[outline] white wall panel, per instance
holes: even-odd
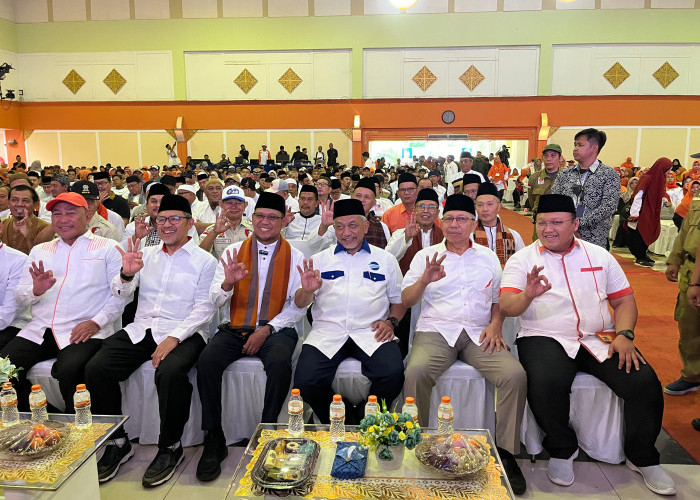
[[[568,10],[595,9],[595,0],[556,0],[556,10]]]
[[[317,16],[351,15],[351,0],[314,0],[314,15]]]
[[[246,51],[224,52],[185,52],[187,95],[188,100],[255,99],[277,99],[284,100],[307,99],[349,98],[351,93],[350,50],[329,50],[327,51]],[[279,80],[289,68],[303,81],[290,93],[280,84]],[[246,94],[234,81],[246,68],[257,81]]]
[[[423,1],[418,1],[410,8],[405,11],[409,14],[430,13],[448,13],[448,0],[421,0]]]
[[[263,0],[223,0],[223,17],[262,17],[263,13]]]
[[[15,22],[15,17],[14,0],[0,0],[0,19],[3,19]]]
[[[86,2],[83,0],[53,0],[52,4],[53,8],[53,19],[55,22],[70,21],[86,21]]]
[[[134,0],[134,15],[135,19],[170,19],[170,5],[169,0]]]
[[[47,0],[23,0],[20,2],[14,2],[14,6],[15,22],[20,23],[43,22],[48,22],[48,11]]]
[[[503,11],[515,11],[538,10],[542,10],[542,0],[504,0]]]
[[[299,17],[308,16],[308,0],[268,0],[268,17]]]
[[[396,14],[400,14],[400,10],[392,5],[389,1],[385,0],[364,0],[364,15],[375,15]]]
[[[643,9],[645,4],[645,0],[601,0],[601,9]]]
[[[454,0],[454,12],[474,12],[497,11],[497,0]]]
[[[695,0],[651,0],[651,8],[687,8],[692,9],[695,5]]]
[[[123,20],[130,19],[130,13],[129,0],[91,0],[91,16],[92,20]]]
[[[218,18],[217,0],[182,0],[182,6],[183,18]]]
[[[471,97],[525,95],[537,95],[539,47],[528,46],[524,47],[481,47],[398,49],[370,49],[364,51],[364,97],[369,98],[434,97]],[[459,79],[472,65],[484,77],[479,84],[471,90]],[[424,91],[412,78],[425,66],[437,79]]]
[[[146,52],[79,53],[27,54],[20,55],[19,60],[22,70],[20,76],[20,86],[24,91],[24,101],[85,101],[168,100],[174,99],[172,56],[170,51],[150,51]],[[105,85],[104,80],[114,68],[127,81],[116,95]],[[86,82],[75,95],[62,82],[71,70],[75,70]]]

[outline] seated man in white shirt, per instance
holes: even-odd
[[[138,251],[139,245],[129,242],[126,252],[118,247],[122,257],[122,272],[111,281],[112,295],[121,298],[131,298],[139,285],[139,300],[134,321],[110,337],[85,368],[86,382],[92,396],[92,411],[97,414],[122,415],[120,382],[125,380],[146,361],[152,360],[159,403],[160,429],[157,455],[148,467],[142,479],[143,487],[153,487],[168,481],[184,458],[180,439],[189,416],[192,390],[187,374],[195,364],[208,339],[208,326],[216,310],[208,296],[217,261],[187,236],[193,223],[189,201],[179,195],[165,195],[161,201],[155,225],[163,243]],[[114,434],[98,464],[99,482],[107,481],[116,475],[120,466],[135,454],[124,430],[121,426]]]
[[[15,365],[24,368],[19,372],[17,388],[20,411],[27,411],[31,385],[26,375],[30,368],[41,361],[57,358],[50,374],[59,381],[60,390],[65,402],[66,413],[73,413],[73,396],[77,384],[84,382],[84,368],[88,361],[101,348],[102,340],[114,333],[113,323],[121,314],[126,302],[122,297],[113,297],[108,285],[119,272],[121,259],[113,241],[88,232],[87,203],[78,193],[62,193],[46,205],[52,213],[52,227],[58,238],[36,246],[29,253],[30,266],[25,267],[18,285],[13,289],[18,306],[31,306],[31,319],[0,352],[0,357],[9,356]]]
[[[206,431],[203,452],[197,467],[197,478],[201,481],[212,481],[221,474],[220,464],[227,455],[226,441],[222,427],[222,377],[225,370],[231,363],[245,356],[258,356],[263,363],[267,378],[261,422],[277,422],[291,383],[292,367],[291,358],[298,340],[295,325],[306,313],[294,305],[294,294],[300,285],[299,273],[295,269],[303,264],[303,255],[279,235],[286,210],[284,199],[276,194],[264,192],[260,195],[253,216],[253,235],[244,241],[230,245],[219,262],[209,290],[210,301],[217,307],[228,306],[230,313],[229,321],[221,324],[218,332],[201,354],[197,367],[197,383],[202,406],[202,429]]]
[[[321,216],[317,209],[319,205],[318,192],[316,187],[312,185],[303,185],[299,194],[298,202],[299,206],[299,212],[294,214],[294,219],[282,230],[282,234],[288,239],[306,240],[318,232],[318,228],[321,223]]]
[[[196,190],[194,186],[189,184],[181,184],[175,189],[175,194],[182,196],[189,202],[191,207],[192,213],[198,211],[205,202],[201,202],[197,199],[196,194]]]
[[[22,274],[29,263],[27,255],[4,244],[0,240],[0,352],[31,319],[29,306],[21,306],[17,304],[14,294],[14,290],[18,283]]]
[[[353,199],[337,201],[334,205],[334,227],[339,243],[304,262],[304,270],[300,266],[301,288],[296,292],[295,301],[296,307],[305,308],[314,302],[312,309],[313,322],[311,331],[305,339],[295,372],[294,386],[300,389],[302,398],[310,405],[321,422],[329,423],[329,408],[334,392],[331,386],[338,366],[347,356],[361,361],[363,374],[371,380],[370,392],[389,406],[400,393],[404,381],[402,356],[394,332],[405,311],[400,302],[401,273],[395,257],[383,249],[369,245],[364,238],[368,225],[361,202]],[[350,423],[365,412],[363,405],[355,411],[346,405]]]
[[[200,248],[210,252],[218,260],[224,256],[224,251],[232,244],[243,241],[249,237],[253,231],[252,223],[242,217],[247,207],[247,201],[242,188],[233,185],[225,187],[220,204],[221,208],[214,224],[208,226],[202,234]]]
[[[571,386],[578,371],[590,373],[607,385],[624,401],[624,449],[627,467],[642,474],[646,486],[657,494],[675,495],[675,483],[660,465],[655,443],[661,429],[664,403],[661,384],[656,374],[633,344],[637,313],[633,292],[622,269],[613,256],[603,248],[575,237],[579,224],[573,200],[568,195],[548,194],[540,197],[536,218],[537,240],[510,258],[504,269],[501,284],[501,311],[508,316],[520,316],[521,328],[517,342],[519,358],[527,373],[529,405],[539,426],[546,433],[543,445],[549,454],[548,478],[555,484],[568,486],[574,483],[574,460],[578,454],[578,438],[569,423]]]
[[[501,205],[496,186],[491,181],[479,184],[475,205],[478,218],[477,225],[474,234],[474,242],[487,247],[496,253],[502,267],[514,253],[524,248],[525,244],[518,232],[505,226],[498,215]]]
[[[221,199],[224,186],[224,182],[217,178],[211,178],[206,182],[204,190],[205,198],[197,211],[192,214],[197,222],[195,224],[200,234],[211,224],[215,223],[216,217],[220,212],[219,203]]]
[[[431,182],[433,189],[437,192],[440,205],[444,201],[446,193],[446,189],[441,183],[441,176],[439,170],[431,170],[428,175],[428,177]]]
[[[404,307],[412,307],[421,301],[421,310],[406,371],[405,395],[415,397],[420,426],[428,426],[431,394],[437,380],[458,358],[480,371],[497,389],[496,442],[508,478],[515,493],[522,494],[525,490],[525,480],[513,456],[520,451],[520,429],[526,398],[526,375],[520,363],[509,353],[501,331],[504,318],[500,311],[498,294],[501,275],[501,266],[495,254],[488,249],[471,241],[470,236],[476,225],[474,204],[471,198],[457,194],[448,197],[445,204],[442,229],[446,241],[417,251],[403,282],[402,298]]]

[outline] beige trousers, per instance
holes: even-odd
[[[450,347],[442,335],[436,332],[416,331],[414,337],[409,360],[405,373],[404,394],[415,398],[418,409],[419,425],[427,427],[429,422],[430,400],[432,390],[438,378],[458,359],[474,367],[490,382],[497,388],[496,439],[498,446],[514,454],[520,453],[520,431],[527,392],[526,374],[520,363],[507,351],[494,352],[490,354],[474,343],[463,329],[454,347]],[[459,412],[460,408],[455,408],[455,412]]]

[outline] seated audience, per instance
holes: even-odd
[[[35,245],[51,240],[53,236],[51,225],[35,215],[35,211],[39,209],[39,198],[34,189],[24,184],[18,184],[10,189],[9,200],[10,217],[4,220],[0,228],[0,240],[6,245],[28,255]]]
[[[0,352],[31,319],[30,306],[20,306],[15,299],[14,292],[25,269],[30,264],[27,255],[0,242]]]
[[[518,232],[505,226],[498,214],[502,205],[495,185],[489,182],[479,184],[475,205],[478,218],[474,234],[474,242],[487,247],[496,253],[502,267],[513,254],[525,247],[523,240]]]
[[[199,247],[209,252],[218,260],[222,258],[227,247],[231,245],[245,240],[252,234],[253,230],[252,222],[242,217],[248,204],[242,188],[236,186],[229,186],[224,189],[220,203],[221,209],[216,218],[216,222],[204,229]]]
[[[94,183],[87,181],[77,181],[71,188],[71,192],[79,194],[85,198],[88,206],[88,228],[93,234],[114,240],[120,242],[122,238],[122,234],[105,218],[107,210],[99,201],[99,192],[97,187]],[[101,211],[104,215],[99,215]]]

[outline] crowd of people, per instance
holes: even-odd
[[[328,422],[336,369],[347,356],[359,360],[378,400],[394,401],[401,392],[416,399],[421,427],[429,424],[430,396],[437,379],[459,358],[471,365],[497,388],[496,444],[514,493],[523,494],[527,483],[514,457],[520,450],[520,431],[526,399],[545,436],[550,481],[566,487],[574,482],[573,462],[578,453],[577,436],[569,425],[569,392],[577,371],[593,373],[624,401],[624,449],[628,467],[641,474],[647,487],[659,494],[674,494],[675,483],[660,465],[655,443],[661,427],[663,400],[660,380],[634,344],[637,309],[633,292],[618,262],[608,251],[608,234],[621,197],[621,172],[597,160],[607,136],[597,129],[584,129],[575,136],[572,165],[567,168],[560,145],[548,144],[528,172],[511,169],[506,145],[492,158],[466,151],[443,159],[417,158],[408,165],[387,166],[383,161],[350,168],[323,160],[304,168],[293,162],[268,170],[264,164],[181,165],[169,144],[170,165],[163,168],[46,168],[39,172],[15,163],[0,190],[0,353],[22,368],[17,385],[21,410],[26,410],[30,385],[26,372],[39,361],[56,358],[51,375],[58,380],[67,411],[72,413],[74,386],[85,381],[92,395],[93,413],[122,414],[120,384],[149,359],[154,368],[160,415],[159,450],[142,477],[145,488],[165,483],[184,459],[180,440],[189,417],[192,391],[187,373],[195,366],[205,439],[196,478],[208,482],[219,476],[227,450],[222,421],[222,375],[228,365],[245,356],[259,356],[267,376],[261,422],[276,422],[291,386],[296,387],[321,422]],[[670,259],[666,277],[681,280],[677,318],[681,331],[684,393],[700,385],[698,361],[698,278],[694,263],[699,238],[700,200],[688,204],[677,245]],[[658,233],[658,213],[672,189],[673,162],[663,157],[642,174],[636,187],[627,182],[630,244],[641,254]],[[522,235],[505,225],[499,214],[510,176],[527,182],[534,234]],[[97,465],[100,481],[110,480],[134,453],[124,428],[117,430]],[[516,358],[502,334],[505,317],[520,318]],[[365,410],[346,403],[348,422],[357,424]],[[294,371],[291,359],[299,340],[304,343]],[[306,316],[312,326],[307,334],[296,327]],[[409,349],[411,315],[417,315],[412,345]],[[681,201],[692,200],[694,179]],[[211,321],[218,323],[218,332],[210,338]]]

